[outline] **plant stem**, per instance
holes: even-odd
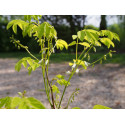
[[[52,108],[51,100],[50,102],[49,92],[46,85],[45,74],[45,60],[43,60],[44,62],[42,66],[40,67],[42,67],[42,71],[44,82],[45,89],[48,100]],[[44,44],[45,43],[41,44],[41,51],[44,46]],[[44,54],[42,52],[41,58],[43,59],[44,58]],[[40,38],[39,40],[42,42]]]
[[[63,97],[66,90],[67,86],[65,86],[63,92],[62,96],[61,97],[61,101],[60,99],[58,110],[60,108]],[[75,72],[74,69],[73,70],[68,80],[68,83],[70,81],[72,77]],[[76,70],[76,69],[75,68],[75,70]]]
[[[66,107],[64,108],[67,109],[70,103],[72,96],[79,90],[75,90],[71,95],[69,99]]]
[[[78,39],[77,37],[76,49],[76,60],[77,62],[77,57],[78,45]]]
[[[27,48],[25,48],[28,53],[29,53],[34,59],[39,60],[32,54],[31,53]]]
[[[60,108],[62,100],[66,90],[67,86],[66,85],[63,91],[63,93],[61,97],[61,98],[58,109]],[[77,67],[74,69],[73,70],[68,80],[68,83],[70,81],[75,72],[79,65],[78,64]],[[88,53],[91,49],[93,46],[91,46],[87,52],[84,54],[88,54]],[[84,55],[82,59],[81,59],[79,64],[81,63],[81,61],[85,58]]]
[[[53,107],[53,109],[55,109],[54,98],[53,94],[52,87],[50,84],[49,77],[48,79],[48,74],[45,66],[45,70],[48,83],[50,88],[52,101]]]

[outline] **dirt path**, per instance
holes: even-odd
[[[125,108],[125,66],[121,66],[117,64],[107,64],[103,65],[97,65],[92,69],[93,68],[88,68],[88,70],[80,72],[80,74],[78,75],[73,76],[72,80],[71,81],[72,86],[69,86],[67,89],[64,98],[66,99],[62,102],[64,107],[68,98],[75,88],[80,88],[80,91],[77,97],[75,97],[75,101],[71,104],[69,108],[76,107],[76,106],[82,108],[91,108],[96,104],[100,104],[114,108]],[[39,99],[43,102],[46,107],[50,108],[44,91],[40,91],[41,87],[42,88],[44,89],[43,82],[41,74],[41,69],[38,69],[29,76],[26,70],[26,69],[23,68],[19,73],[14,70],[15,63],[18,61],[14,59],[0,59],[0,99],[1,97],[10,96],[18,96],[17,92],[23,92],[23,90],[26,90],[28,96],[33,96]],[[65,74],[65,71],[69,70],[71,68],[66,64],[68,63],[65,63],[61,64],[51,64],[50,66],[50,70],[49,75],[52,79],[56,74]],[[64,89],[60,87],[61,91]]]

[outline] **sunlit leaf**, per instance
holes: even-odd
[[[95,109],[111,109],[111,108],[101,105],[96,105],[92,108]]]
[[[85,32],[83,31],[79,31],[77,32],[78,38],[82,41],[83,41],[85,36]]]
[[[90,47],[90,46],[87,42],[83,42],[78,44],[88,47]]]
[[[20,97],[14,97],[13,99],[12,97],[11,104],[11,108],[13,109],[17,107],[18,107],[19,103],[20,105],[21,99]]]
[[[73,40],[75,40],[77,37],[77,35],[72,35]]]
[[[74,41],[70,43],[69,46],[71,46],[76,45],[76,41]]]
[[[45,107],[40,101],[35,98],[31,97],[27,98],[28,103],[27,101],[28,104],[27,105],[32,108],[35,109],[45,109]]]
[[[52,89],[54,93],[60,93],[59,89],[56,85],[52,85]]]
[[[56,45],[57,49],[63,50],[64,46],[67,50],[68,49],[68,45],[67,42],[61,39],[59,39],[56,41]]]

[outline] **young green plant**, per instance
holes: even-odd
[[[107,46],[108,50],[111,46],[113,47],[115,46],[112,40],[114,39],[119,41],[120,40],[118,35],[117,34],[107,30],[96,31],[96,30],[85,29],[80,31],[78,31],[76,35],[72,35],[73,40],[74,41],[69,44],[65,41],[57,38],[57,33],[54,27],[47,22],[40,23],[39,19],[42,17],[38,15],[25,15],[23,20],[13,20],[8,23],[7,28],[8,29],[12,27],[14,33],[17,34],[17,27],[21,28],[23,37],[27,36],[28,35],[30,37],[34,37],[36,41],[39,45],[41,49],[40,48],[41,59],[36,58],[33,54],[29,51],[28,46],[24,46],[21,41],[15,39],[13,34],[11,38],[11,42],[13,42],[19,49],[22,48],[26,50],[29,53],[30,57],[25,57],[18,61],[15,66],[15,70],[19,72],[21,68],[22,64],[28,71],[29,76],[33,70],[34,72],[37,68],[41,67],[43,80],[44,85],[47,98],[51,108],[54,109],[58,109],[63,108],[67,109],[69,106],[74,100],[75,95],[77,95],[79,91],[79,88],[76,88],[69,98],[65,107],[62,106],[62,103],[64,95],[68,86],[72,86],[70,82],[72,77],[75,73],[79,73],[79,71],[84,69],[85,71],[90,66],[94,66],[94,64],[98,62],[102,62],[102,60],[106,60],[107,55],[111,56],[114,51],[110,50],[109,51],[109,52],[100,58],[93,62],[87,62],[90,61],[90,51],[94,50],[95,53],[96,51],[96,47],[101,47],[102,44],[106,46]],[[59,74],[54,77],[55,78],[50,79],[48,73],[49,69],[50,57],[54,52],[55,47],[60,50],[67,49],[75,44],[76,48],[76,59],[73,59],[73,62],[68,63],[70,67],[71,65],[71,70],[66,72],[66,76]],[[43,108],[44,110],[45,106],[40,101],[32,97],[30,99],[24,96],[24,92],[23,94],[20,93],[21,98],[17,97],[11,98],[13,97],[9,97],[1,99],[0,101],[4,100],[5,103],[2,103],[1,108]],[[83,45],[83,49],[79,57],[78,54],[78,47]],[[64,87],[64,91],[63,89],[62,95],[57,85],[58,84]],[[78,107],[74,107],[74,109],[78,109]],[[68,77],[68,80],[66,80],[66,77]],[[5,101],[5,100],[9,100],[10,101]]]

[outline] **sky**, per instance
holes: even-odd
[[[87,25],[91,24],[97,27],[99,27],[100,21],[100,15],[88,15],[86,19],[86,21],[85,25]],[[106,19],[107,21],[107,25],[110,25],[118,22],[117,18],[115,17],[117,16],[113,16],[107,15]]]

